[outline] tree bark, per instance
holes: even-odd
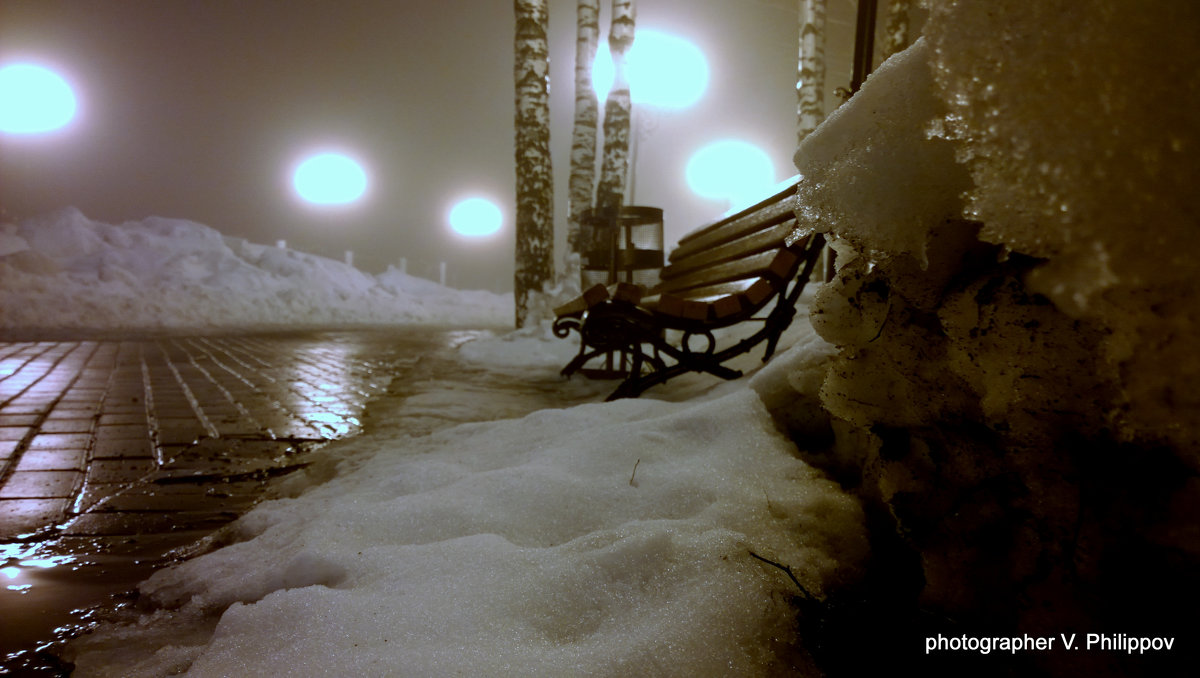
[[[592,70],[597,50],[599,30],[599,0],[577,0],[577,30],[574,93],[575,99],[568,200],[567,254],[564,277],[568,284],[578,284],[581,272],[583,214],[592,206],[596,171],[596,156],[599,110],[597,98],[593,88]]]
[[[626,178],[628,173],[631,124],[631,101],[627,70],[627,53],[634,40],[636,11],[633,0],[612,0],[612,22],[608,41],[614,65],[614,82],[605,104],[603,157],[596,203],[601,212],[614,215],[624,202]]]
[[[546,0],[515,0],[516,27],[515,38],[515,144],[516,178],[515,257],[514,291],[516,304],[516,325],[521,328],[535,321],[528,314],[530,296],[541,292],[554,276],[553,182],[550,148],[549,113],[549,60],[547,39],[548,13]]]
[[[826,0],[800,0],[800,19],[799,62],[797,87],[798,103],[798,140],[802,141],[823,121],[825,114],[824,94],[826,77],[826,70],[824,50],[825,44]]]

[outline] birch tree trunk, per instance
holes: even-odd
[[[826,73],[824,49],[825,45],[826,0],[800,0],[800,13],[799,64],[797,85],[798,105],[798,140],[803,141],[823,121],[825,112],[824,96]]]
[[[883,50],[881,61],[908,47],[910,42],[909,34],[910,30],[910,12],[912,5],[912,0],[888,0],[888,15],[886,20]]]
[[[516,171],[515,264],[514,286],[517,328],[538,320],[528,317],[530,296],[541,292],[554,276],[553,245],[553,184],[550,149],[549,114],[549,62],[547,38],[548,13],[546,0],[515,0],[516,27],[515,42],[515,149]]]
[[[599,30],[599,0],[577,0],[577,32],[574,92],[575,102],[570,164],[568,207],[567,255],[564,276],[568,285],[578,284],[581,274],[581,244],[586,241],[581,235],[583,213],[592,206],[596,170],[595,166],[599,112],[597,97],[593,87],[592,69],[597,50]]]
[[[626,179],[628,171],[631,125],[631,101],[627,70],[627,53],[633,42],[635,30],[635,8],[633,0],[612,0],[612,22],[608,41],[614,65],[614,82],[605,105],[603,158],[596,202],[598,210],[614,213],[623,205]]]

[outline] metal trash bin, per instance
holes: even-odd
[[[659,274],[664,262],[663,225],[663,209],[644,206],[623,206],[618,211],[593,209],[585,211],[581,228],[581,289],[586,290],[597,284],[609,286],[618,283],[634,283],[649,289],[659,283]],[[628,376],[633,363],[631,355],[626,350],[613,350],[604,355],[602,366],[581,369],[580,373],[590,378],[607,379],[622,379]]]
[[[588,289],[596,284],[611,285],[620,282],[639,284],[649,288],[658,283],[660,270],[664,263],[663,212],[661,208],[642,206],[623,206],[614,214],[612,210],[588,210],[584,212],[581,236],[581,289]]]

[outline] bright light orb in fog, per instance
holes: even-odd
[[[685,108],[697,102],[705,91],[709,76],[708,64],[701,50],[693,44],[681,38],[651,30],[638,29],[635,34],[635,40],[627,55],[627,69],[631,99],[635,103],[665,108]],[[613,61],[607,42],[603,40],[598,48],[593,67],[593,87],[600,101],[604,101],[612,87],[615,77]]]
[[[65,126],[73,119],[77,106],[75,95],[69,84],[58,74],[46,68],[30,64],[14,64],[0,68],[0,132],[15,134],[32,134],[46,132]]]
[[[484,198],[469,198],[456,203],[449,212],[449,222],[452,229],[460,235],[473,238],[491,236],[499,231],[503,222],[502,212],[496,204]]]
[[[768,154],[760,148],[747,142],[729,139],[712,143],[693,154],[686,167],[686,180],[690,188],[700,196],[716,200],[729,200],[732,206],[745,205],[768,195],[775,183],[773,164]]]
[[[293,175],[293,186],[299,196],[307,202],[318,205],[341,205],[355,202],[362,198],[367,189],[368,181],[366,172],[359,163],[347,156],[336,153],[324,153],[310,156],[298,165]]]

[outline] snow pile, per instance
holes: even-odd
[[[912,48],[882,64],[850,102],[833,111],[817,132],[806,137],[793,157],[800,174],[796,207],[801,226],[836,235],[846,253],[846,244],[863,253],[881,257],[893,253],[908,253],[925,266],[931,230],[946,220],[961,217],[964,193],[972,184],[966,168],[956,164],[954,144],[937,136],[945,107],[934,91],[932,74],[927,66],[928,48],[921,39]]]
[[[1200,325],[1200,190],[1200,56],[1193,37],[1200,31],[1200,4],[1193,2],[1146,2],[1114,0],[1083,4],[1065,0],[1031,3],[1010,0],[990,3],[986,12],[967,2],[942,2],[934,6],[927,31],[935,52],[931,64],[948,112],[948,135],[956,144],[978,187],[970,193],[970,210],[984,225],[982,239],[1046,261],[1027,276],[1030,290],[1046,296],[1067,315],[1098,325],[1113,335],[1102,342],[1106,360],[1118,370],[1123,411],[1114,416],[1126,437],[1160,436],[1173,445],[1200,447],[1200,389],[1178,387],[1200,379],[1200,355],[1193,348]],[[1193,455],[1193,468],[1200,468],[1200,455]]]
[[[809,224],[830,232],[839,251],[837,276],[814,297],[813,325],[838,351],[820,391],[836,434],[836,466],[850,470],[866,501],[882,506],[920,558],[920,603],[962,624],[968,635],[1007,623],[1012,633],[1052,634],[1071,627],[1124,628],[1126,632],[1182,634],[1200,599],[1194,510],[1200,498],[1200,355],[1193,348],[1200,329],[1200,193],[1194,189],[1200,177],[1200,55],[1192,43],[1200,28],[1200,3],[932,0],[924,39],[880,68],[855,96],[799,147],[795,160],[802,174],[798,211]],[[1032,659],[1055,674],[1167,675],[1133,659],[1062,653]]]
[[[791,565],[814,593],[837,585],[866,555],[859,504],[796,457],[753,391],[743,390],[698,405],[639,400],[540,411],[521,419],[459,426],[407,441],[396,428],[341,444],[359,448],[339,477],[297,498],[263,504],[236,524],[239,542],[156,574],[140,587],[152,614],[126,626],[109,626],[74,643],[78,676],[161,676],[190,666],[189,675],[406,675],[637,676],[778,675],[795,669],[793,586],[781,572],[752,558],[751,552]],[[196,620],[221,615],[210,638]]]
[[[575,332],[565,339],[554,336],[550,321],[544,321],[539,324],[485,339],[476,340],[463,344],[459,350],[459,356],[466,360],[495,367],[520,368],[542,367],[553,368],[556,372],[574,358],[579,349],[579,336]]]
[[[843,348],[846,358],[823,384],[823,401],[832,414],[857,426],[913,426],[931,423],[947,412],[969,408],[961,403],[972,399],[939,362],[939,337],[929,336],[928,323],[911,321],[904,312],[934,313],[943,301],[946,285],[972,265],[978,225],[962,219],[965,192],[973,186],[968,171],[957,160],[956,146],[942,133],[946,107],[937,94],[929,63],[930,47],[923,39],[882,65],[855,96],[800,145],[794,158],[802,175],[796,204],[802,227],[813,227],[830,235],[838,254],[838,278],[817,291],[812,322],[823,338]]]
[[[117,225],[94,222],[75,209],[68,209],[17,224],[0,224],[0,289],[4,289],[0,313],[0,328],[45,328],[116,329],[425,324],[492,326],[511,324],[514,311],[511,296],[452,290],[393,270],[374,277],[341,262],[278,247],[265,246],[223,236],[211,228],[193,222],[155,217]]]
[[[1200,124],[1191,112],[1200,105],[1200,61],[1181,27],[1200,27],[1200,7],[1194,3],[1163,3],[1150,9],[1129,0],[1109,0],[1087,9],[1070,2],[933,3],[925,38],[878,69],[855,98],[836,112],[796,152],[797,167],[802,171],[798,211],[808,225],[833,234],[844,271],[817,302],[818,326],[825,337],[842,346],[866,346],[888,324],[904,323],[898,298],[920,313],[938,312],[943,329],[963,333],[950,371],[983,397],[985,415],[997,421],[1077,392],[1077,399],[1110,400],[1111,410],[1086,424],[1097,429],[1116,425],[1122,437],[1159,437],[1185,447],[1200,442],[1200,397],[1184,394],[1175,385],[1200,377],[1200,360],[1190,338],[1200,331]],[[972,298],[944,299],[950,280],[1002,263],[1018,278],[1019,296],[1049,299],[1066,333],[1036,342],[1041,367],[1011,361],[1001,354],[1021,353],[1021,345],[994,341],[996,361],[990,368],[970,344],[978,338],[981,320]],[[887,399],[867,419],[916,407],[900,426],[932,419],[945,409],[921,391],[895,381]],[[928,338],[889,370],[894,373],[915,372],[902,366],[923,359],[931,382],[943,380],[932,366]],[[1094,358],[1075,365],[1076,379],[1053,353],[1062,342]],[[882,366],[863,363],[847,378],[861,392],[889,393],[859,377]],[[1025,323],[1028,329],[1054,323],[1041,309],[995,323]],[[1096,394],[1096,389],[1115,388],[1115,395]],[[960,291],[977,296],[984,287]]]

